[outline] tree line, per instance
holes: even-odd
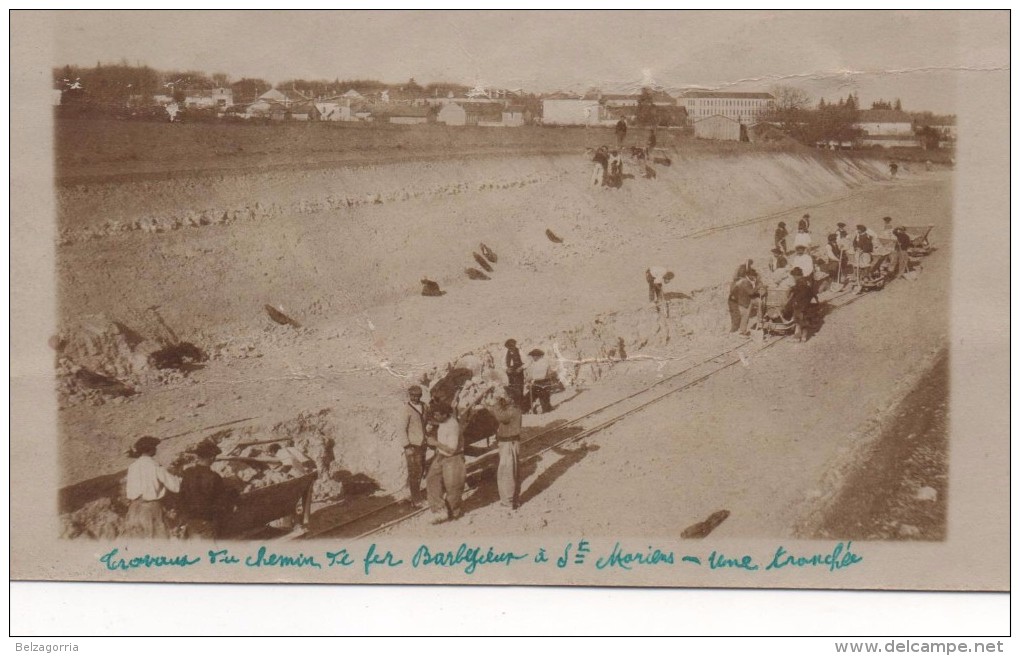
[[[855,92],[851,92],[844,98],[839,98],[834,102],[828,102],[822,97],[813,108],[810,97],[802,90],[793,87],[779,86],[770,90],[776,99],[774,107],[766,119],[777,125],[790,136],[807,145],[832,142],[842,144],[854,144],[866,135],[858,125],[861,121],[861,108],[859,98]],[[920,145],[926,148],[937,148],[943,136],[932,125],[948,122],[952,117],[935,115],[931,112],[905,112],[909,117]],[[883,99],[873,102],[870,109],[881,110],[904,111],[899,98],[891,102]]]
[[[424,97],[444,96],[451,92],[458,95],[467,92],[471,87],[457,83],[439,82],[420,85],[412,78],[404,84],[391,84],[369,79],[347,79],[319,80],[290,79],[275,85],[262,78],[246,77],[235,80],[228,74],[219,72],[210,74],[195,70],[157,70],[145,65],[131,65],[124,61],[114,64],[97,63],[94,67],[67,65],[53,69],[54,88],[62,90],[70,101],[98,106],[123,107],[139,102],[148,103],[154,95],[166,95],[181,103],[189,91],[230,87],[236,104],[250,103],[270,89],[293,90],[311,98],[339,95],[354,88],[363,94],[397,90]]]

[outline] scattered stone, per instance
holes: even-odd
[[[468,268],[464,270],[468,277],[473,280],[491,280],[491,278],[481,271],[477,269],[473,268]]]
[[[473,253],[473,257],[478,264],[487,272],[493,272],[493,268],[485,258],[481,255],[477,253]]]
[[[545,234],[549,240],[555,243],[563,243],[563,240],[552,231],[550,229],[546,229]]]
[[[897,532],[900,537],[907,538],[915,538],[920,536],[921,532],[918,527],[908,524],[901,524],[899,527]]]
[[[937,498],[937,491],[933,488],[929,486],[919,488],[915,495],[915,499],[922,501],[935,501]]]

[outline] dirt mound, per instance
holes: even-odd
[[[134,394],[139,388],[149,385],[176,382],[185,377],[190,367],[206,360],[206,354],[198,347],[188,342],[170,342],[164,338],[149,336],[120,322],[103,315],[93,315],[78,320],[67,326],[50,341],[57,354],[57,376],[60,405],[64,407],[83,402],[100,405],[109,400],[115,401]]]
[[[124,519],[127,509],[126,501],[122,495],[116,499],[104,497],[89,503],[73,513],[67,513],[60,516],[61,528],[60,537],[69,539],[78,538],[87,538],[109,540],[119,537],[123,531]]]
[[[300,413],[296,418],[276,424],[271,430],[274,436],[289,438],[296,449],[305,454],[315,463],[318,474],[313,490],[313,500],[322,500],[339,498],[343,492],[343,471],[335,451],[336,441],[336,426],[332,419],[332,410],[324,409],[317,412]]]

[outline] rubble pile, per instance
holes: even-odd
[[[168,343],[168,340],[149,337],[119,321],[112,320],[104,315],[92,315],[81,319],[51,338],[50,343],[57,355],[56,367],[58,396],[60,408],[85,403],[100,405],[110,401],[118,403],[144,386],[178,383],[186,378],[186,365],[204,360],[205,356],[202,350],[190,343]]]
[[[190,228],[277,219],[282,217],[348,209],[364,206],[440,197],[482,191],[521,188],[549,181],[548,177],[531,173],[516,177],[486,178],[482,180],[424,185],[420,182],[415,185],[362,194],[334,193],[311,198],[296,198],[285,204],[255,202],[231,207],[206,208],[160,214],[146,213],[138,216],[107,220],[91,226],[62,226],[58,231],[58,244],[63,245],[107,237],[115,234],[139,231],[151,234],[159,234]],[[75,198],[90,194],[88,186],[80,186],[61,190],[61,207],[73,207]],[[274,176],[262,174],[258,186],[272,186]],[[252,176],[237,176],[244,179]]]
[[[127,509],[125,496],[121,495],[118,499],[104,497],[90,502],[75,512],[62,514],[59,519],[61,524],[60,537],[65,539],[84,538],[111,540],[121,535]]]
[[[309,458],[314,464],[318,474],[313,490],[313,501],[335,499],[343,494],[343,485],[341,481],[342,468],[334,450],[336,429],[332,419],[332,413],[328,408],[316,412],[301,413],[294,419],[279,423],[272,428],[272,434],[277,437],[287,437],[295,449]]]

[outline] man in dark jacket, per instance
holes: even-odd
[[[788,253],[787,240],[788,233],[785,222],[779,222],[774,234],[774,247],[781,250],[784,255]]]
[[[193,450],[198,460],[196,464],[184,471],[182,476],[179,494],[180,509],[184,520],[187,538],[196,539],[215,539],[218,535],[218,525],[225,508],[227,496],[222,478],[211,470],[212,461],[222,452],[217,445],[208,439],[203,441]]]
[[[504,343],[507,350],[505,358],[506,371],[508,380],[508,386],[512,399],[522,410],[525,409],[524,390],[524,365],[520,352],[514,339],[509,339]]]
[[[627,125],[625,120],[622,117],[617,123],[615,127],[615,132],[617,140],[618,147],[622,147],[626,136],[627,130]]]
[[[761,303],[757,274],[753,269],[748,269],[743,277],[734,283],[731,297],[738,307],[740,319],[738,327],[741,336],[749,336],[748,327],[749,319],[753,311],[757,312],[756,317],[760,315]]]
[[[807,334],[809,319],[808,314],[811,303],[816,295],[813,282],[799,267],[794,267],[791,271],[791,275],[794,279],[795,283],[792,289],[788,309],[792,311],[794,321],[796,325],[794,337],[799,343],[807,340]]]

